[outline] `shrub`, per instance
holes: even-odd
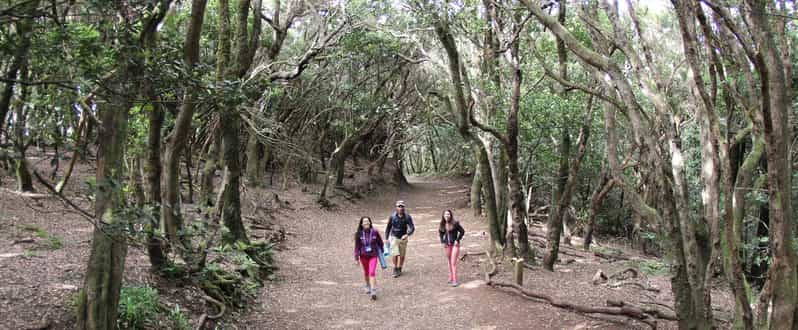
[[[157,289],[147,286],[142,286],[138,287],[123,287],[121,290],[118,308],[118,319],[117,323],[120,329],[140,329],[152,323],[158,313],[158,307],[159,295]]]

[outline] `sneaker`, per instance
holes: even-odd
[[[375,300],[377,299],[376,292],[377,291],[375,287],[374,289],[370,290],[371,300]]]
[[[397,277],[402,275],[402,268],[398,268],[397,271]]]
[[[449,279],[447,282],[448,285],[451,285],[452,283],[451,279],[450,281]]]
[[[451,283],[451,286],[453,287],[457,287],[461,284],[459,282],[455,281]]]
[[[396,268],[394,268],[392,275],[392,277],[396,278],[397,277],[399,276],[399,270]]]
[[[365,292],[366,294],[370,294],[371,290],[370,286],[366,285],[364,286]]]

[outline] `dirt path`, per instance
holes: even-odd
[[[260,305],[239,324],[247,328],[298,329],[526,329],[626,329],[639,327],[632,323],[619,323],[577,314],[543,304],[531,302],[485,286],[482,277],[482,268],[475,257],[459,265],[460,288],[452,288],[446,284],[447,276],[446,265],[436,232],[442,208],[451,208],[467,230],[467,236],[463,241],[464,251],[481,251],[486,241],[484,224],[470,215],[467,209],[457,209],[451,205],[465,205],[469,188],[461,182],[446,180],[423,181],[411,178],[413,187],[405,191],[384,193],[366,197],[351,209],[319,214],[318,208],[299,211],[300,217],[296,222],[287,226],[294,235],[287,241],[287,249],[277,255],[280,281],[266,285],[259,300]],[[355,264],[352,257],[353,244],[352,239],[360,215],[371,216],[383,232],[393,204],[396,199],[405,200],[416,224],[416,234],[411,237],[408,248],[408,258],[400,278],[391,278],[389,268],[383,271],[378,269],[378,301],[371,301],[363,292],[360,266]],[[540,281],[551,290],[572,296],[566,282],[552,283],[564,273],[540,274],[536,271],[526,274],[531,281]],[[574,300],[586,295],[601,301],[607,297],[595,290],[576,292]],[[579,282],[590,278],[592,269],[580,273],[572,272]]]

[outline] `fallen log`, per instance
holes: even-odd
[[[640,307],[621,301],[607,301],[608,307],[597,307],[580,305],[556,299],[550,296],[528,290],[517,284],[497,281],[493,281],[492,277],[496,275],[498,269],[493,259],[489,253],[485,252],[489,257],[490,268],[485,271],[485,281],[488,286],[496,288],[509,288],[514,289],[516,293],[527,299],[535,301],[544,301],[555,307],[561,308],[584,314],[599,314],[619,316],[623,316],[635,319],[648,325],[653,329],[657,329],[657,319],[674,320],[678,320],[674,314],[666,312],[653,308],[646,308]]]
[[[22,239],[19,239],[12,242],[12,245],[20,244],[25,243],[31,243],[35,242],[35,239],[31,238],[26,238]]]
[[[620,306],[596,307],[579,305],[564,301],[559,300],[544,294],[533,292],[515,284],[511,283],[498,282],[489,280],[488,285],[493,287],[508,288],[514,289],[518,294],[527,299],[537,301],[544,301],[555,307],[561,308],[584,314],[601,314],[608,315],[623,316],[638,320],[648,325],[653,329],[657,329],[656,318],[663,318],[661,313],[648,313],[644,310],[627,304]]]
[[[643,312],[656,318],[668,320],[673,321],[678,321],[678,317],[673,313],[668,312],[664,311],[654,308],[637,306],[623,301],[614,300],[608,299],[607,304],[608,306],[624,308],[622,307],[629,307],[637,309]]]
[[[597,251],[594,251],[594,255],[601,258],[609,260],[613,262],[621,260],[627,261],[631,259],[622,255],[613,255]]]

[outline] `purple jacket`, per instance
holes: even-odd
[[[357,261],[360,256],[377,257],[378,253],[380,253],[383,247],[383,241],[378,231],[372,228],[366,231],[359,231],[356,235],[355,240],[354,257]],[[371,246],[371,251],[366,252],[366,246]]]

